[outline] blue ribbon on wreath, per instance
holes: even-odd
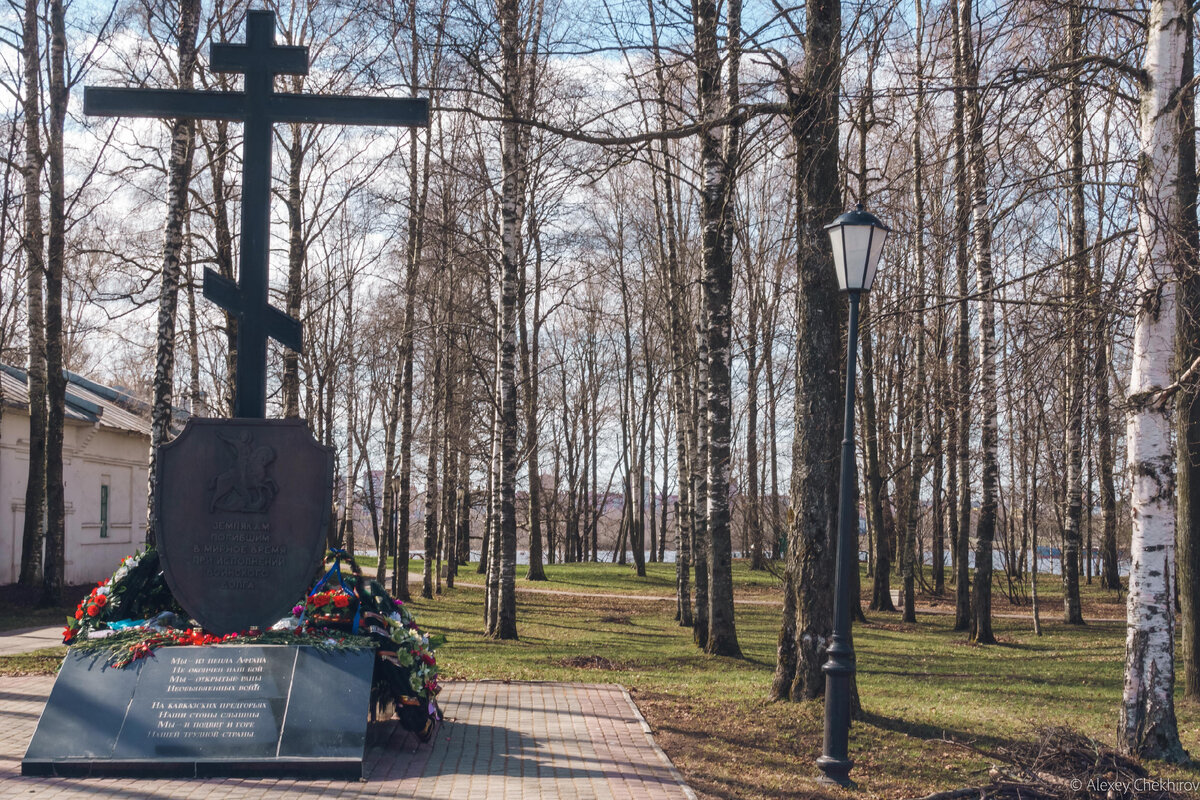
[[[319,592],[323,586],[327,584],[331,578],[336,576],[338,583],[346,594],[358,599],[358,597],[345,582],[340,567],[341,559],[349,558],[349,554],[342,548],[331,548],[328,555],[334,559],[334,564],[316,584],[307,597],[309,599]],[[361,600],[359,598],[352,622],[352,634],[358,634],[361,620]]]

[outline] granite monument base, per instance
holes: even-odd
[[[60,671],[22,763],[22,775],[178,777],[183,776],[285,776],[357,779],[362,778],[374,654],[370,651],[323,653],[309,646],[224,646],[162,648],[122,669],[105,666],[103,658],[70,651]]]

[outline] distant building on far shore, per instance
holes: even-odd
[[[66,580],[70,585],[98,581],[110,575],[122,559],[144,545],[146,526],[147,482],[150,439],[149,405],[125,393],[68,372],[64,442]],[[3,408],[0,420],[0,584],[17,582],[20,569],[29,459],[29,412],[25,370],[0,363],[0,382],[3,392]]]

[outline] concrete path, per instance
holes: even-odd
[[[14,655],[62,645],[62,626],[51,627],[27,628],[0,632],[0,656]]]
[[[430,800],[694,800],[695,796],[657,745],[627,692],[620,685],[496,682],[448,682],[440,698],[447,717],[431,744],[421,745],[392,722],[372,725],[365,782],[225,779],[175,780],[21,778],[19,765],[54,679],[43,677],[0,678],[0,798],[27,798],[31,800],[93,800],[100,797],[152,799],[323,800],[327,798],[389,797]]]

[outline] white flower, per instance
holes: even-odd
[[[99,587],[96,591],[97,595],[105,596],[109,594],[110,589],[108,583],[103,586]]]

